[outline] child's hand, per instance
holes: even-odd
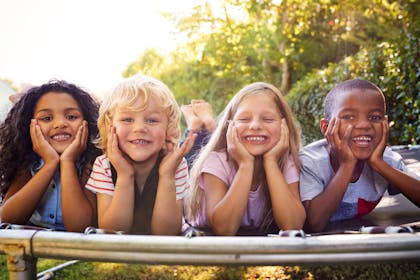
[[[253,162],[254,160],[254,156],[249,153],[246,149],[244,145],[241,143],[237,133],[237,130],[234,121],[230,121],[228,126],[226,138],[227,140],[227,151],[229,156],[235,161],[239,164],[242,162],[250,161]]]
[[[289,132],[285,119],[283,118],[281,122],[281,125],[280,138],[277,143],[277,144],[273,146],[270,150],[265,153],[263,157],[265,161],[266,160],[272,159],[277,162],[278,162],[281,157],[288,151],[289,145]]]
[[[388,116],[385,116],[384,119],[381,124],[382,126],[382,136],[380,141],[370,156],[368,160],[368,165],[372,166],[379,162],[383,160],[383,155],[387,142],[389,131]]]
[[[59,161],[59,156],[57,152],[48,142],[45,138],[40,128],[36,119],[32,119],[31,121],[30,128],[30,134],[32,142],[34,152],[40,156],[44,161],[46,163],[53,161]]]
[[[122,152],[119,147],[118,138],[115,127],[111,126],[110,126],[108,135],[107,144],[107,156],[111,163],[114,167],[118,175],[122,174],[133,175],[134,173],[134,168],[132,165]]]
[[[171,176],[174,176],[177,168],[181,162],[183,158],[191,149],[193,145],[196,138],[197,134],[191,131],[190,131],[182,146],[176,147],[174,143],[166,143],[166,152],[164,158],[163,158],[159,168],[159,173],[161,176],[167,174]]]
[[[75,162],[80,155],[84,152],[87,146],[88,132],[87,122],[83,121],[82,125],[79,127],[75,138],[72,142],[64,151],[60,156],[60,160],[67,160],[73,162]]]
[[[341,119],[333,118],[329,124],[325,134],[331,148],[331,152],[337,157],[339,164],[356,164],[357,160],[354,155],[350,147],[350,139],[353,126],[349,125],[344,132],[343,139],[340,139],[339,132],[340,131]]]

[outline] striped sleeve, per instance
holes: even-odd
[[[186,195],[187,191],[189,187],[189,177],[187,161],[184,157],[182,161],[176,170],[175,177],[176,197],[177,200],[183,199]]]
[[[97,157],[94,163],[93,169],[87,182],[85,187],[91,191],[95,193],[101,193],[113,196],[115,187],[112,181],[112,177],[109,159],[104,155],[100,155],[102,156]]]

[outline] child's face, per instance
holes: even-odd
[[[45,138],[50,145],[60,154],[71,144],[77,134],[78,128],[82,125],[84,118],[81,109],[75,99],[70,95],[66,93],[53,92],[49,92],[41,96],[36,105],[34,111],[34,118],[36,119]]]
[[[117,109],[113,117],[112,124],[116,129],[116,133],[118,137],[119,148],[129,157],[135,162],[143,162],[149,160],[155,160],[159,152],[164,146],[166,138],[166,132],[168,125],[168,118],[165,111],[154,98],[150,98],[146,108],[142,111],[138,111],[124,110],[124,108]],[[142,104],[142,100],[140,98],[135,102],[134,107],[140,106]]]
[[[233,118],[238,134],[240,140],[250,154],[257,156],[262,155],[271,149],[280,140],[280,130],[282,117],[280,112],[274,101],[272,96],[265,94],[258,94],[245,97],[239,105]]]
[[[368,159],[373,151],[380,141],[383,133],[382,125],[385,115],[385,107],[382,96],[379,92],[372,90],[364,90],[356,89],[341,95],[337,99],[333,114],[340,122],[339,136],[342,140],[346,129],[351,124],[353,127],[349,141],[349,145],[355,157],[360,160]]]

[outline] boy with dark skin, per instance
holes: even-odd
[[[390,194],[402,193],[416,205],[420,206],[420,182],[415,174],[410,174],[404,165],[400,156],[386,147],[389,128],[384,95],[376,85],[364,80],[357,79],[346,81],[336,86],[327,96],[325,102],[325,118],[320,121],[320,128],[326,139],[315,142],[305,147],[301,153],[302,170],[300,182],[301,197],[307,213],[306,230],[313,232],[322,231],[329,222],[360,217],[372,211],[379,201],[387,188]]]

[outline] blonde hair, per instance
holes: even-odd
[[[289,132],[289,151],[279,161],[279,166],[283,172],[290,153],[297,168],[300,169],[300,164],[298,156],[300,148],[300,130],[294,119],[293,115],[288,105],[279,89],[268,83],[260,82],[256,82],[242,88],[231,100],[221,114],[216,128],[207,144],[200,153],[196,160],[190,173],[191,185],[189,192],[185,200],[186,215],[187,219],[195,220],[203,210],[203,200],[204,192],[199,185],[199,179],[202,167],[204,162],[212,151],[227,152],[227,144],[226,135],[228,126],[227,125],[228,121],[232,120],[237,111],[238,107],[245,97],[258,94],[267,94],[273,97],[273,99],[286,122]],[[264,221],[267,217],[271,215],[271,209],[266,209]],[[267,196],[267,208],[271,208],[270,201]],[[263,222],[264,226],[269,222]]]
[[[98,124],[99,134],[98,147],[106,151],[109,127],[111,125],[113,116],[117,109],[124,108],[129,110],[138,111],[144,110],[147,105],[150,98],[155,98],[158,102],[166,111],[168,119],[168,126],[166,132],[166,141],[176,144],[178,143],[181,135],[180,126],[180,122],[181,114],[177,103],[173,94],[165,84],[154,78],[139,74],[125,79],[117,85],[103,101],[100,107],[99,112]],[[133,106],[139,98],[143,101],[141,105],[137,107]]]

